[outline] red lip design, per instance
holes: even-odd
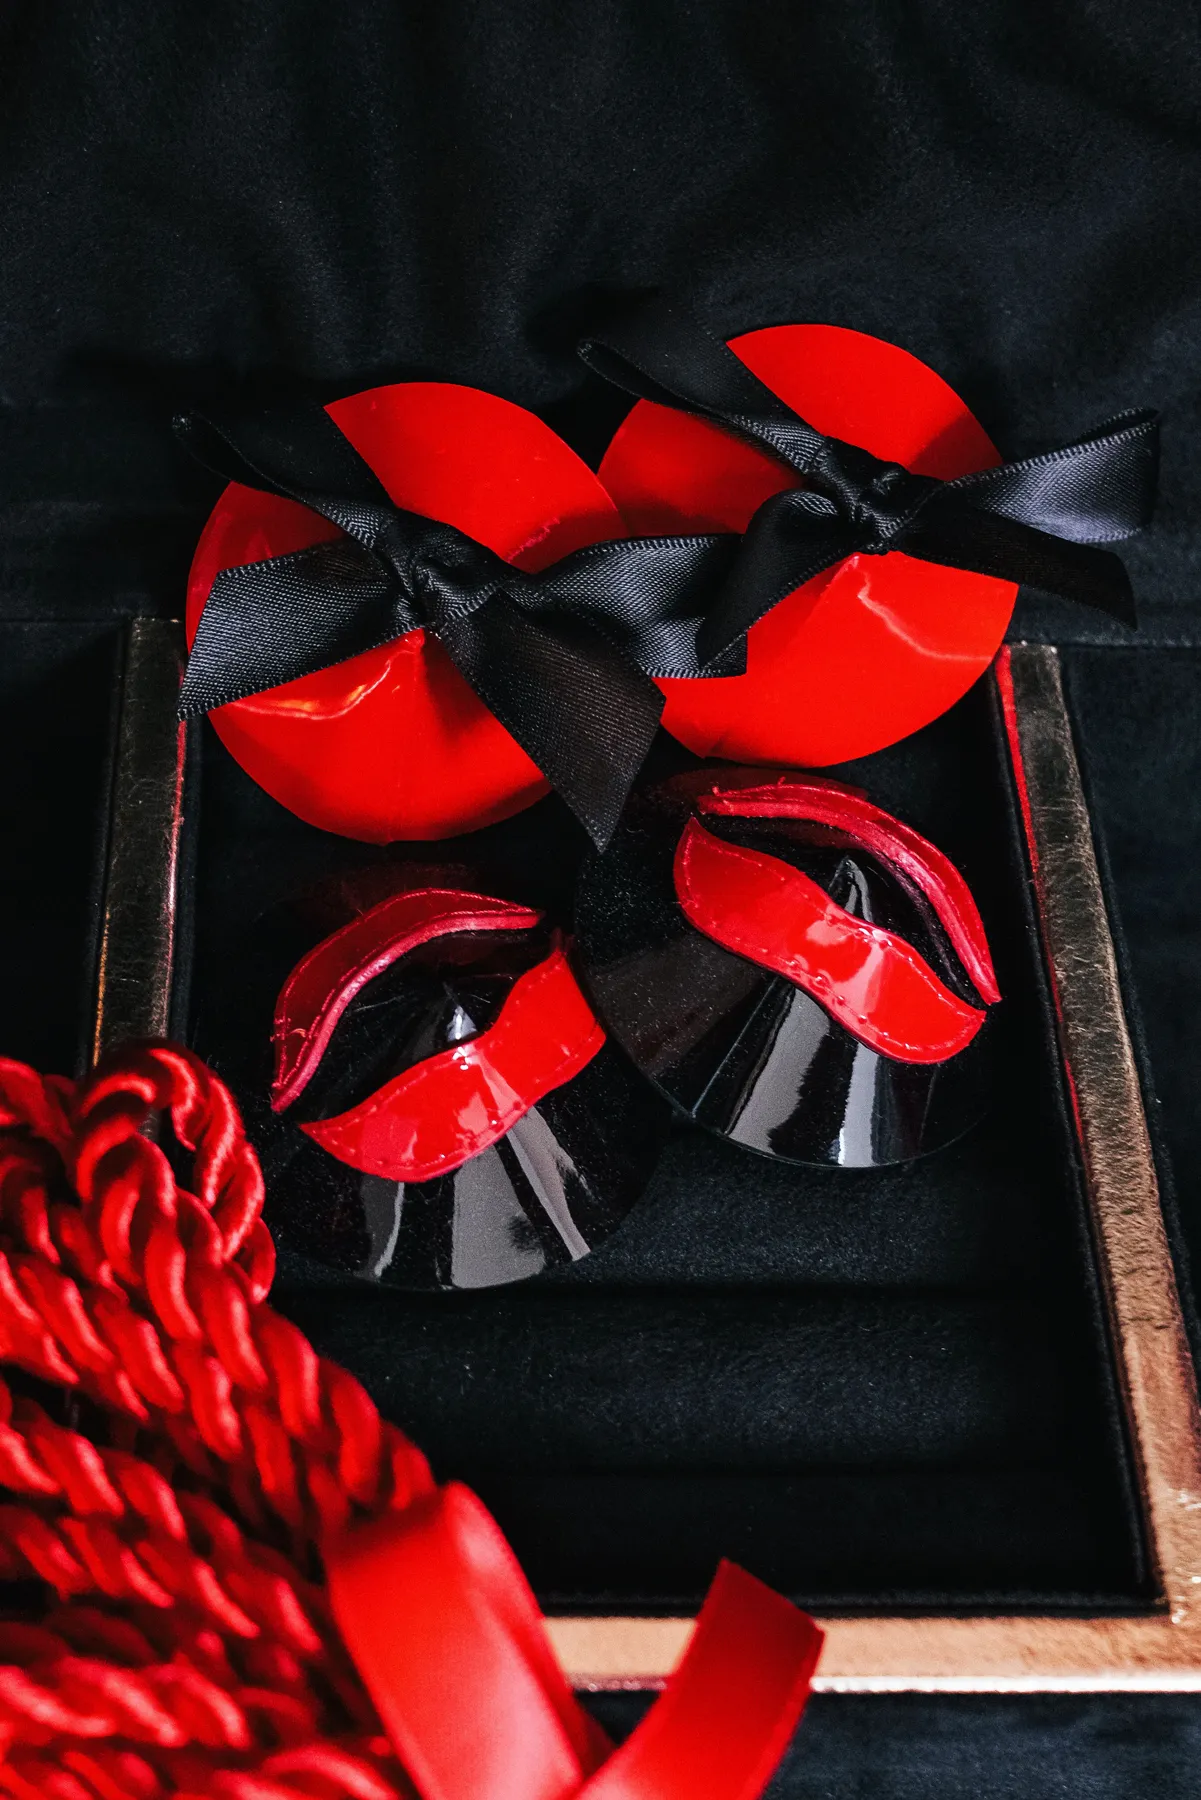
[[[734,790],[715,790],[697,800],[697,811],[713,815],[795,819],[829,825],[846,831],[880,859],[893,865],[913,880],[934,907],[966,971],[984,999],[995,1005],[1001,998],[982,920],[966,881],[947,857],[918,833],[856,793],[819,781],[790,781]]]
[[[916,1063],[942,1062],[967,1047],[982,1026],[986,1013],[959,1000],[904,938],[848,914],[814,881],[779,858],[724,842],[691,818],[677,846],[674,869],[677,897],[691,924],[724,947],[784,976],[812,996],[859,1041],[894,1060]],[[827,788],[800,783],[704,796],[698,809],[733,816],[802,818],[839,826],[913,878],[933,905],[978,988],[990,1001],[1000,998],[981,920],[961,875],[932,846],[869,803]]]
[[[573,977],[561,945],[557,944],[547,958],[516,981],[494,1025],[470,1042],[449,1048],[397,1076],[360,1105],[330,1119],[300,1127],[320,1145],[353,1168],[399,1181],[425,1181],[449,1172],[501,1139],[540,1098],[578,1074],[604,1045],[604,1034]]]
[[[299,1097],[317,1066],[344,1011],[364,985],[410,951],[435,938],[457,932],[525,929],[537,925],[541,917],[539,912],[491,897],[444,889],[420,889],[391,896],[321,942],[298,963],[279,994],[273,1028],[276,1063],[271,1099],[273,1111],[282,1111]]]
[[[540,1099],[578,1074],[602,1048],[605,1037],[573,975],[557,933],[548,956],[516,980],[494,1024],[476,1038],[446,1049],[398,1075],[358,1105],[332,1118],[300,1126],[323,1149],[353,1168],[399,1181],[425,1181],[452,1171],[502,1138]],[[469,931],[528,929],[541,921],[540,912],[486,896],[428,888],[391,897],[322,942],[297,965],[278,998],[275,1026],[277,1069],[272,1091],[272,1109],[282,1111],[299,1096],[314,1072],[342,1013],[363,986],[409,951],[438,937]]]

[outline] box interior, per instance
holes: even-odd
[[[676,1133],[648,1195],[613,1239],[575,1268],[492,1293],[420,1297],[379,1290],[285,1253],[275,1297],[325,1351],[347,1363],[447,1474],[470,1480],[495,1510],[551,1610],[677,1611],[695,1606],[720,1555],[731,1555],[801,1600],[821,1609],[1138,1609],[1153,1600],[1092,1266],[1012,805],[988,690],[982,686],[947,718],[902,745],[841,771],[941,845],[968,874],[990,929],[1010,1018],[996,1114],[961,1145],[893,1173],[808,1172],[768,1163],[687,1126]],[[1087,646],[1064,651],[1064,663],[1189,1321],[1198,1342],[1190,1273],[1201,1250],[1197,1181],[1201,1134],[1191,1088],[1201,997],[1201,947],[1192,895],[1201,825],[1188,801],[1201,775],[1201,652]],[[68,1072],[84,1055],[95,956],[120,634],[111,622],[3,621],[5,785],[0,993],[6,1052]],[[185,900],[196,930],[190,1017],[202,1017],[207,971],[261,910],[334,870],[419,852],[369,850],[304,827],[244,777],[206,726],[190,830],[195,871]],[[455,846],[503,885],[566,913],[580,840],[554,800]]]
[[[275,1298],[322,1350],[350,1367],[431,1456],[440,1475],[466,1478],[495,1511],[548,1609],[669,1613],[695,1608],[722,1554],[816,1608],[1120,1608],[1151,1599],[1095,1283],[1011,801],[986,685],[953,712],[913,740],[840,771],[947,850],[970,878],[990,931],[1008,1011],[993,1117],[961,1144],[909,1166],[881,1172],[817,1171],[771,1163],[685,1125],[675,1133],[647,1196],[611,1240],[575,1267],[487,1293],[412,1296],[330,1274],[284,1245]],[[430,858],[430,846],[372,851],[305,827],[250,783],[206,729],[196,833],[194,1039],[206,1055],[205,998],[251,922],[283,896],[364,862]],[[581,838],[556,800],[449,847],[447,860],[473,860],[500,891],[544,905],[566,923]]]

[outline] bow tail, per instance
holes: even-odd
[[[602,636],[584,626],[559,624],[553,635],[502,595],[496,595],[483,606],[458,618],[438,622],[437,634],[462,675],[485,704],[535,762],[602,850],[607,844],[656,733],[664,701],[651,679],[623,658]]]
[[[661,1694],[635,1730],[580,1790],[579,1800],[757,1800],[785,1752],[806,1703],[824,1637],[814,1620],[736,1565],[723,1560],[702,1607],[687,1651]]]
[[[630,393],[658,404],[680,407],[775,454],[796,473],[804,476],[821,450],[824,438],[780,399],[721,338],[710,332],[688,308],[657,294],[578,344],[578,356],[597,374]]]
[[[836,516],[831,502],[807,489],[787,489],[764,502],[754,516],[744,538],[742,551],[711,604],[697,640],[698,657],[708,666],[723,656],[778,602],[817,575],[856,552],[856,537]]]
[[[1009,518],[942,496],[925,508],[894,546],[919,559],[1033,587],[1106,613],[1127,626],[1137,627],[1137,614],[1128,574],[1118,555],[1095,546],[1065,540]]]
[[[1148,525],[1154,508],[1159,462],[1158,416],[1147,410],[1118,415],[1073,443],[1057,450],[960,477],[949,486],[972,504],[1072,541],[1086,543],[1126,538]]]
[[[222,572],[215,579],[203,611],[189,657],[178,708],[180,719],[191,718],[247,696],[275,688],[374,648],[402,634],[416,623],[398,604],[393,585],[372,555],[348,537]]]

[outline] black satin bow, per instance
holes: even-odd
[[[459,530],[401,509],[323,409],[315,407],[219,421],[192,414],[175,420],[176,433],[195,455],[225,478],[301,502],[342,528],[344,538],[221,572],[213,583],[193,645],[180,698],[180,717],[193,716],[330,666],[424,626],[433,632],[476,693],[537,764],[601,847],[607,842],[656,730],[664,699],[649,676],[739,672],[739,653],[703,671],[696,649],[699,628],[737,555],[740,540],[733,534],[616,540],[585,547],[536,575],[525,574]]]
[[[320,406],[218,421],[195,414],[176,420],[177,435],[198,457],[225,478],[300,502],[335,523],[344,537],[217,574],[204,609],[180,698],[181,717],[193,716],[348,659],[423,626],[433,632],[479,697],[527,752],[602,847],[608,841],[656,730],[664,702],[651,676],[715,676],[742,672],[747,630],[787,593],[849,554],[903,549],[914,556],[1047,589],[1133,621],[1129,584],[1119,558],[1082,540],[1122,539],[1147,521],[1154,492],[1157,430],[1153,414],[1128,414],[1068,448],[944,484],[814,431],[689,316],[659,300],[580,347],[588,364],[632,392],[696,412],[772,451],[805,482],[764,502],[744,536],[716,534],[616,540],[585,547],[536,575],[524,574],[459,530],[398,508],[365,462]]]
[[[919,559],[1025,584],[1101,610],[1130,625],[1137,623],[1129,579],[1119,557],[1094,545],[1128,537],[1150,522],[1158,464],[1158,416],[1148,411],[1122,413],[1069,446],[947,482],[918,475],[813,428],[764,385],[736,355],[683,308],[656,297],[580,344],[579,353],[589,368],[634,395],[694,413],[770,451],[807,485],[769,497],[752,518],[740,556],[700,632],[697,649],[701,662],[719,657],[779,600],[816,574],[852,554],[900,550]]]

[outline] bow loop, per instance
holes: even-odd
[[[1134,534],[1149,522],[1155,502],[1159,455],[1158,417],[1145,409],[1119,415],[1059,451],[1053,451],[963,477],[949,484],[951,490],[994,512],[1074,543],[1117,542]]]
[[[702,329],[689,310],[662,297],[654,297],[611,322],[604,332],[580,342],[578,355],[594,372],[633,395],[663,405],[681,407],[753,440],[776,456],[803,479],[807,477],[827,440],[780,399],[718,339]]]
[[[178,414],[172,421],[174,433],[195,458],[224,479],[299,502],[321,514],[369,551],[378,552],[385,547],[395,510],[386,489],[321,407],[293,407],[236,415]]]

